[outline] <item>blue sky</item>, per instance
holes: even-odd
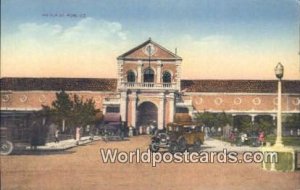
[[[101,68],[112,65],[106,69],[115,69],[115,57],[141,43],[151,36],[155,41],[172,50],[176,47],[183,58],[183,76],[187,78],[247,78],[272,78],[273,66],[278,61],[286,62],[287,77],[294,79],[300,78],[298,70],[298,40],[300,13],[299,1],[295,0],[180,0],[173,1],[169,0],[162,1],[154,0],[143,1],[133,0],[120,0],[80,1],[76,0],[64,1],[55,0],[47,1],[2,0],[1,5],[1,36],[3,40],[1,50],[3,55],[2,62],[2,76],[20,75],[31,76],[100,77],[106,77],[107,70],[100,69],[96,74],[94,69],[85,68],[81,74],[77,71],[63,71],[64,67],[73,61],[78,69],[85,59],[70,59],[75,54],[82,52],[87,58],[83,67],[93,67],[97,66]],[[43,16],[43,14],[63,14],[61,13],[86,14],[84,18],[57,17]],[[264,63],[263,70],[258,72],[253,69],[250,73],[244,67],[254,63],[254,67],[259,67]],[[208,72],[204,73],[194,68],[197,64]],[[222,74],[222,70],[229,67],[238,67]],[[46,69],[48,64],[57,65],[52,68]],[[112,44],[104,47],[99,44]],[[11,72],[17,69],[24,72]],[[74,43],[74,47],[69,46],[70,42]],[[86,28],[79,30],[79,25]],[[11,57],[16,53],[16,59]],[[69,40],[62,39],[62,35]],[[38,65],[42,61],[44,66]],[[102,60],[96,58],[102,56]],[[214,70],[221,67],[219,71]],[[74,31],[78,32],[74,36]],[[77,40],[83,36],[82,40]],[[67,47],[68,51],[64,52]]]

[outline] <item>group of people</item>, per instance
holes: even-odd
[[[257,133],[253,132],[251,137],[246,133],[242,133],[238,134],[238,132],[233,130],[233,131],[230,132],[229,139],[232,144],[238,142],[240,145],[245,144],[246,141],[250,140],[250,137],[253,139],[251,139],[253,144],[260,145],[262,146],[265,142],[265,135],[264,131],[260,131]]]
[[[290,129],[290,136],[296,136],[294,135],[300,136],[300,128],[296,129],[298,130],[294,129],[296,130]]]
[[[207,125],[202,125],[201,128],[201,132],[204,132],[206,137],[210,136],[221,135],[222,133],[222,129],[221,127],[215,128],[214,126],[210,127],[206,126]]]

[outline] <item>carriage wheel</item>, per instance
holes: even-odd
[[[8,155],[12,153],[14,146],[13,148],[13,143],[9,141],[5,140],[6,141],[1,141],[1,146],[0,155]]]

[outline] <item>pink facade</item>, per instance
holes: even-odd
[[[195,113],[207,111],[212,112],[225,112],[237,115],[249,115],[254,116],[262,114],[275,116],[277,108],[277,81],[251,80],[185,80],[181,79],[181,64],[182,58],[149,39],[145,42],[129,51],[123,54],[117,58],[118,74],[118,79],[78,79],[56,78],[5,78],[1,79],[1,111],[30,111],[42,109],[42,105],[50,105],[55,99],[55,94],[63,89],[72,96],[76,94],[85,99],[91,98],[95,101],[96,107],[103,111],[104,114],[113,110],[119,111],[123,121],[127,122],[128,126],[137,127],[145,125],[155,125],[159,128],[163,128],[168,123],[172,122],[176,111],[183,107],[191,116]],[[283,113],[300,113],[300,81],[284,81],[283,86],[282,107]]]

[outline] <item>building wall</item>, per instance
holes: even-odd
[[[60,89],[72,86],[74,91],[65,91],[71,95],[77,94],[84,99],[92,98],[95,101],[96,107],[105,113],[107,106],[119,106],[122,121],[127,121],[129,126],[136,127],[137,115],[137,110],[139,105],[144,102],[151,102],[156,105],[158,112],[157,123],[159,128],[163,128],[164,124],[172,122],[176,108],[175,103],[179,106],[188,108],[189,114],[206,111],[217,112],[226,112],[234,114],[274,114],[277,109],[277,94],[275,93],[276,83],[272,84],[272,88],[266,88],[266,83],[261,81],[255,82],[248,81],[239,84],[235,81],[231,81],[224,83],[221,81],[185,81],[181,92],[181,58],[157,44],[150,39],[141,45],[118,57],[117,67],[118,69],[118,77],[115,81],[107,79],[71,80],[66,84],[64,79],[54,79],[56,80],[44,79],[39,81],[34,79],[30,80],[24,86],[20,81],[10,80],[7,89],[25,90],[25,91],[1,91],[1,110],[38,110],[42,108],[42,105],[50,105],[56,99],[55,93],[58,91],[50,91],[52,89]],[[300,113],[300,96],[299,91],[282,91],[285,92],[294,92],[298,94],[283,94],[282,101],[282,108],[283,112],[294,113]],[[150,66],[154,72],[154,84],[136,84],[139,83],[143,83],[143,75],[144,71],[149,65],[149,58],[151,58]],[[164,71],[169,71],[172,76],[172,81],[171,85],[162,84],[162,80]],[[136,77],[135,84],[127,83],[127,72],[130,70],[134,71]],[[235,90],[244,88],[246,83],[246,92],[274,92],[272,93],[225,93],[228,92],[241,92]],[[27,91],[25,87],[31,86],[33,87],[28,89],[44,89],[46,85],[50,90],[31,91]],[[147,53],[147,47],[153,47],[153,53],[149,56]],[[92,91],[80,91],[80,89],[87,89]],[[293,83],[292,89],[298,85]],[[31,81],[36,81],[34,86]],[[271,87],[268,82],[267,86]],[[217,87],[219,91],[215,91]]]
[[[183,102],[191,105],[194,113],[206,111],[213,112],[226,112],[235,115],[250,115],[254,121],[255,116],[260,115],[271,115],[276,118],[277,104],[277,95],[272,93],[267,94],[257,93],[186,93],[182,96]],[[42,108],[42,105],[46,105],[51,106],[51,103],[55,100],[56,96],[55,95],[56,91],[12,91],[8,92],[4,91],[1,95],[1,110],[24,111],[38,110]],[[156,105],[158,111],[158,115],[163,115],[163,124],[159,125],[161,126],[171,122],[171,118],[175,111],[171,112],[171,99],[169,94],[158,93],[160,94],[152,93],[138,93],[136,94],[128,94],[126,109],[126,120],[129,126],[140,127],[133,123],[138,121],[137,114],[134,118],[133,114],[138,113],[133,111],[134,103],[135,100],[136,105],[135,109],[144,102],[151,102]],[[84,99],[92,98],[95,102],[96,108],[103,110],[105,99],[116,93],[110,92],[67,91],[72,97],[75,93]],[[300,94],[283,94],[282,99],[282,109],[283,113],[300,113]],[[163,100],[163,113],[160,107]]]
[[[56,94],[55,96],[56,91],[10,91],[8,92],[2,92],[1,95],[1,110],[37,110],[41,109],[43,104],[44,105],[51,106],[51,104],[56,98]],[[105,97],[108,97],[111,92],[95,92],[73,91],[69,91],[71,92],[66,91],[66,93],[70,94],[72,97],[75,93],[76,94],[83,98],[84,100],[92,98],[95,102],[96,108],[102,110],[103,104]]]
[[[260,113],[261,112],[275,112],[277,109],[277,94],[238,94],[231,93],[233,94],[219,93],[198,93],[194,94],[190,94],[190,98],[192,99],[192,104],[194,108],[198,111],[225,111],[236,112],[234,111],[241,112],[247,112],[247,111]],[[300,95],[284,94],[282,97],[282,110],[288,112],[300,112]]]

